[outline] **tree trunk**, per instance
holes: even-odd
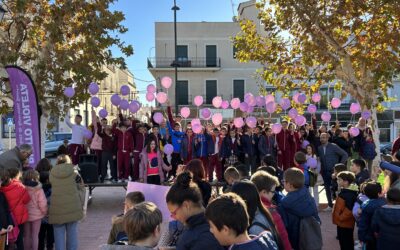
[[[373,161],[373,166],[371,176],[376,174],[374,168],[376,167],[374,166],[379,166],[380,158],[381,158],[380,153],[380,142],[379,138],[380,134],[380,130],[378,124],[377,114],[377,110],[376,108],[372,108],[371,111],[371,124],[373,139],[375,146],[375,150],[377,155]]]
[[[45,156],[45,147],[46,135],[48,120],[49,116],[47,112],[44,109],[43,112],[40,118],[40,133],[41,143],[41,158],[44,158]]]

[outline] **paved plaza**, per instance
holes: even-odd
[[[98,249],[98,246],[106,243],[111,225],[111,220],[112,216],[121,213],[123,208],[123,199],[126,191],[122,188],[118,187],[111,188],[99,187],[94,189],[91,203],[88,207],[88,211],[86,219],[80,224],[79,231],[79,249],[86,250],[93,250]],[[340,248],[338,242],[335,238],[336,234],[336,227],[332,224],[331,213],[327,212],[320,212],[320,216],[322,221],[322,229],[324,244],[323,250],[336,250]],[[321,191],[320,200],[322,203],[326,202],[325,193]]]

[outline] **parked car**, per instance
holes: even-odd
[[[45,142],[45,156],[47,157],[56,155],[58,148],[62,145],[64,140],[67,139],[68,141],[71,140],[72,136],[72,133],[68,132],[55,132],[50,134],[49,134]]]
[[[390,142],[383,142],[385,143],[380,143],[380,150],[381,154],[386,155],[391,155],[392,145],[392,143]]]

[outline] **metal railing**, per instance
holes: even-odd
[[[165,57],[155,57],[151,58],[148,58],[147,62],[148,66],[148,68],[174,68],[176,63],[178,68],[220,68],[221,66],[221,59],[218,57],[212,57],[214,58],[206,57],[181,57],[176,61],[175,62],[175,58]]]

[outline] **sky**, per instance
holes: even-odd
[[[141,81],[139,79],[148,81],[155,80],[147,69],[147,57],[154,57],[155,35],[155,22],[173,22],[173,12],[171,9],[173,5],[173,0],[118,0],[110,9],[124,12],[126,20],[122,24],[128,28],[128,32],[119,36],[127,43],[133,45],[134,49],[134,55],[126,58],[128,68],[134,75],[138,91],[143,91],[149,83]],[[232,17],[237,14],[237,9],[238,5],[243,0],[232,0],[234,7],[234,14],[233,14],[231,0],[177,0],[177,5],[180,9],[177,13],[177,22],[187,22],[191,21],[198,22],[204,21],[227,22],[232,21]],[[116,49],[112,49],[114,55],[119,56],[122,54]],[[140,94],[141,100],[144,101],[144,94]],[[179,40],[179,29],[178,31],[178,42]]]

